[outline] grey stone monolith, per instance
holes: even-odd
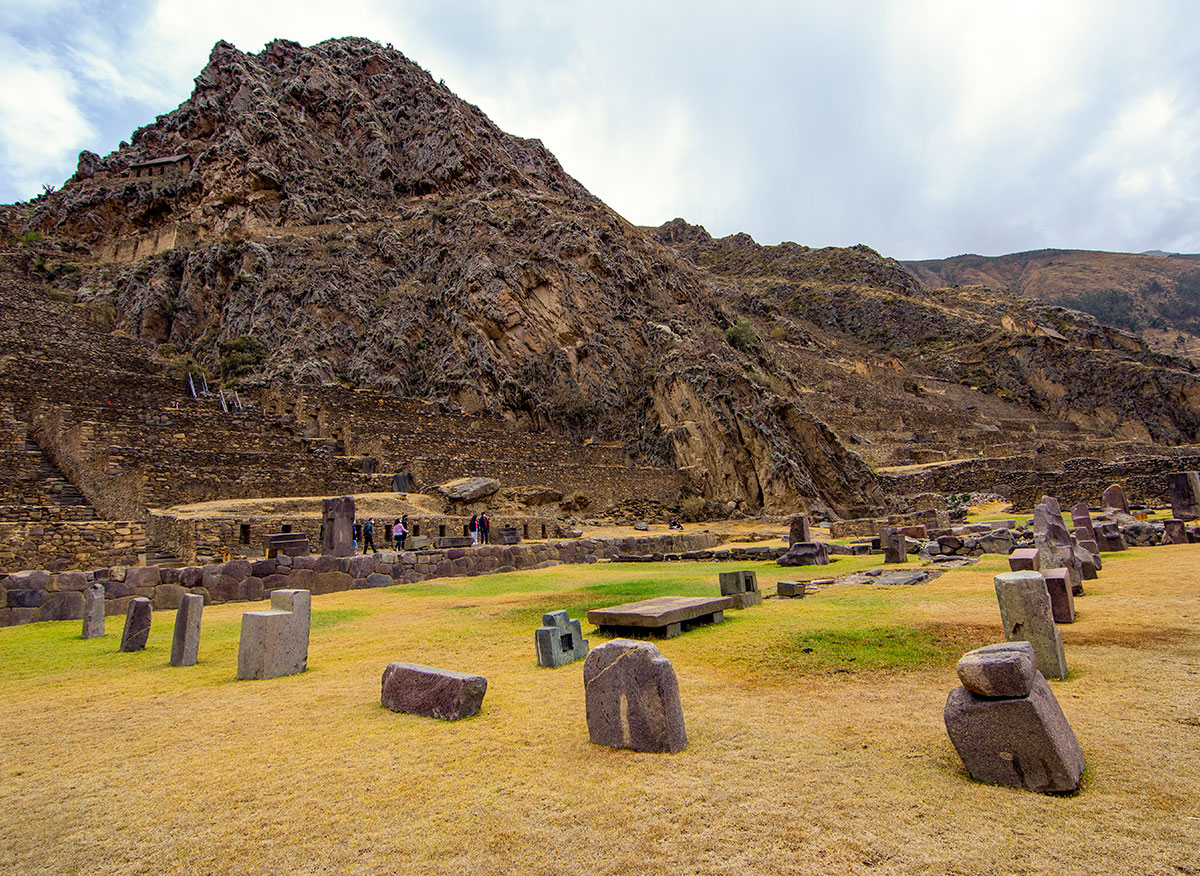
[[[484,677],[410,663],[394,662],[386,667],[382,677],[381,704],[389,710],[414,714],[446,720],[459,720],[479,713],[488,684]]]
[[[1187,544],[1189,541],[1184,520],[1173,518],[1163,520],[1164,528],[1163,544]]]
[[[238,679],[266,679],[300,673],[306,670],[309,639],[311,595],[308,590],[274,590],[271,595],[271,610],[243,613],[238,656]]]
[[[105,591],[103,583],[97,582],[89,586],[84,592],[84,611],[82,629],[82,638],[86,639],[103,637],[105,633]]]
[[[126,618],[119,650],[123,652],[130,652],[142,650],[146,647],[152,619],[152,608],[150,600],[142,597],[133,597],[127,608]]]
[[[797,543],[810,542],[810,521],[808,515],[796,515],[790,520],[788,543],[789,548]]]
[[[687,741],[677,679],[672,666],[653,644],[625,639],[615,639],[591,651],[584,665],[585,705],[590,741],[595,744],[646,752],[680,752],[686,747]]]
[[[990,648],[981,648],[961,659],[970,662],[985,661],[989,671],[1007,680],[1001,690],[1025,692],[997,692],[993,685],[983,685],[994,692],[983,694],[966,682],[977,680],[979,665],[964,669],[960,660],[959,676],[965,685],[951,691],[942,714],[950,740],[972,778],[993,785],[1004,785],[1045,793],[1067,793],[1078,790],[1080,777],[1084,771],[1084,753],[1043,674],[1034,670],[1017,654],[983,654]]]
[[[355,517],[355,500],[353,495],[324,499],[322,505],[322,554],[338,557],[351,556],[355,553],[353,543],[353,525]]]
[[[172,642],[170,664],[174,666],[193,666],[197,661],[201,627],[201,618],[203,607],[203,595],[190,593],[182,596],[177,610]]]
[[[721,595],[730,597],[733,601],[730,607],[741,609],[760,604],[763,599],[758,588],[756,572],[743,570],[719,573],[719,585]]]
[[[1038,572],[1023,571],[1003,573],[995,577],[994,582],[1006,639],[1010,641],[1029,641],[1036,656],[1037,668],[1044,676],[1063,679],[1067,677],[1067,667],[1061,636],[1054,622],[1050,597],[1045,578]]]
[[[535,647],[538,665],[548,667],[556,668],[586,657],[589,649],[588,642],[582,635],[580,621],[571,619],[565,609],[544,614],[542,620],[543,626],[535,630]]]

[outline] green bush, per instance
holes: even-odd
[[[267,347],[259,340],[251,336],[243,335],[227,341],[220,342],[220,366],[222,377],[226,379],[233,379],[252,373],[266,359]]]
[[[20,239],[20,245],[26,249],[43,240],[43,234],[38,231],[31,231],[22,235]]]
[[[757,333],[751,324],[745,320],[740,320],[725,330],[725,337],[728,343],[736,349],[744,353],[749,354],[756,352],[761,348],[761,341]]]

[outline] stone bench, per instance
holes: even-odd
[[[689,597],[667,596],[588,611],[588,621],[600,629],[622,635],[647,634],[668,638],[680,635],[684,623],[718,623],[724,621],[724,611],[732,607],[733,600],[728,597]]]

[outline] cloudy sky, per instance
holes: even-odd
[[[762,244],[790,240],[814,246],[865,243],[895,258],[933,258],[971,252],[991,255],[1043,247],[1200,252],[1200,7],[1191,0],[1175,2],[896,0],[781,2],[479,0],[325,0],[0,0],[0,203],[26,199],[70,176],[79,150],[111,152],[132,130],[186,100],[214,42],[222,38],[251,53],[278,36],[308,44],[348,34],[392,43],[511,133],[542,139],[570,173],[631,221],[651,226],[680,215],[719,236],[745,230]]]

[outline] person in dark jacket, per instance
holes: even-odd
[[[374,530],[374,523],[373,518],[369,518],[363,527],[363,548],[364,554],[375,551],[376,549],[373,538]]]

